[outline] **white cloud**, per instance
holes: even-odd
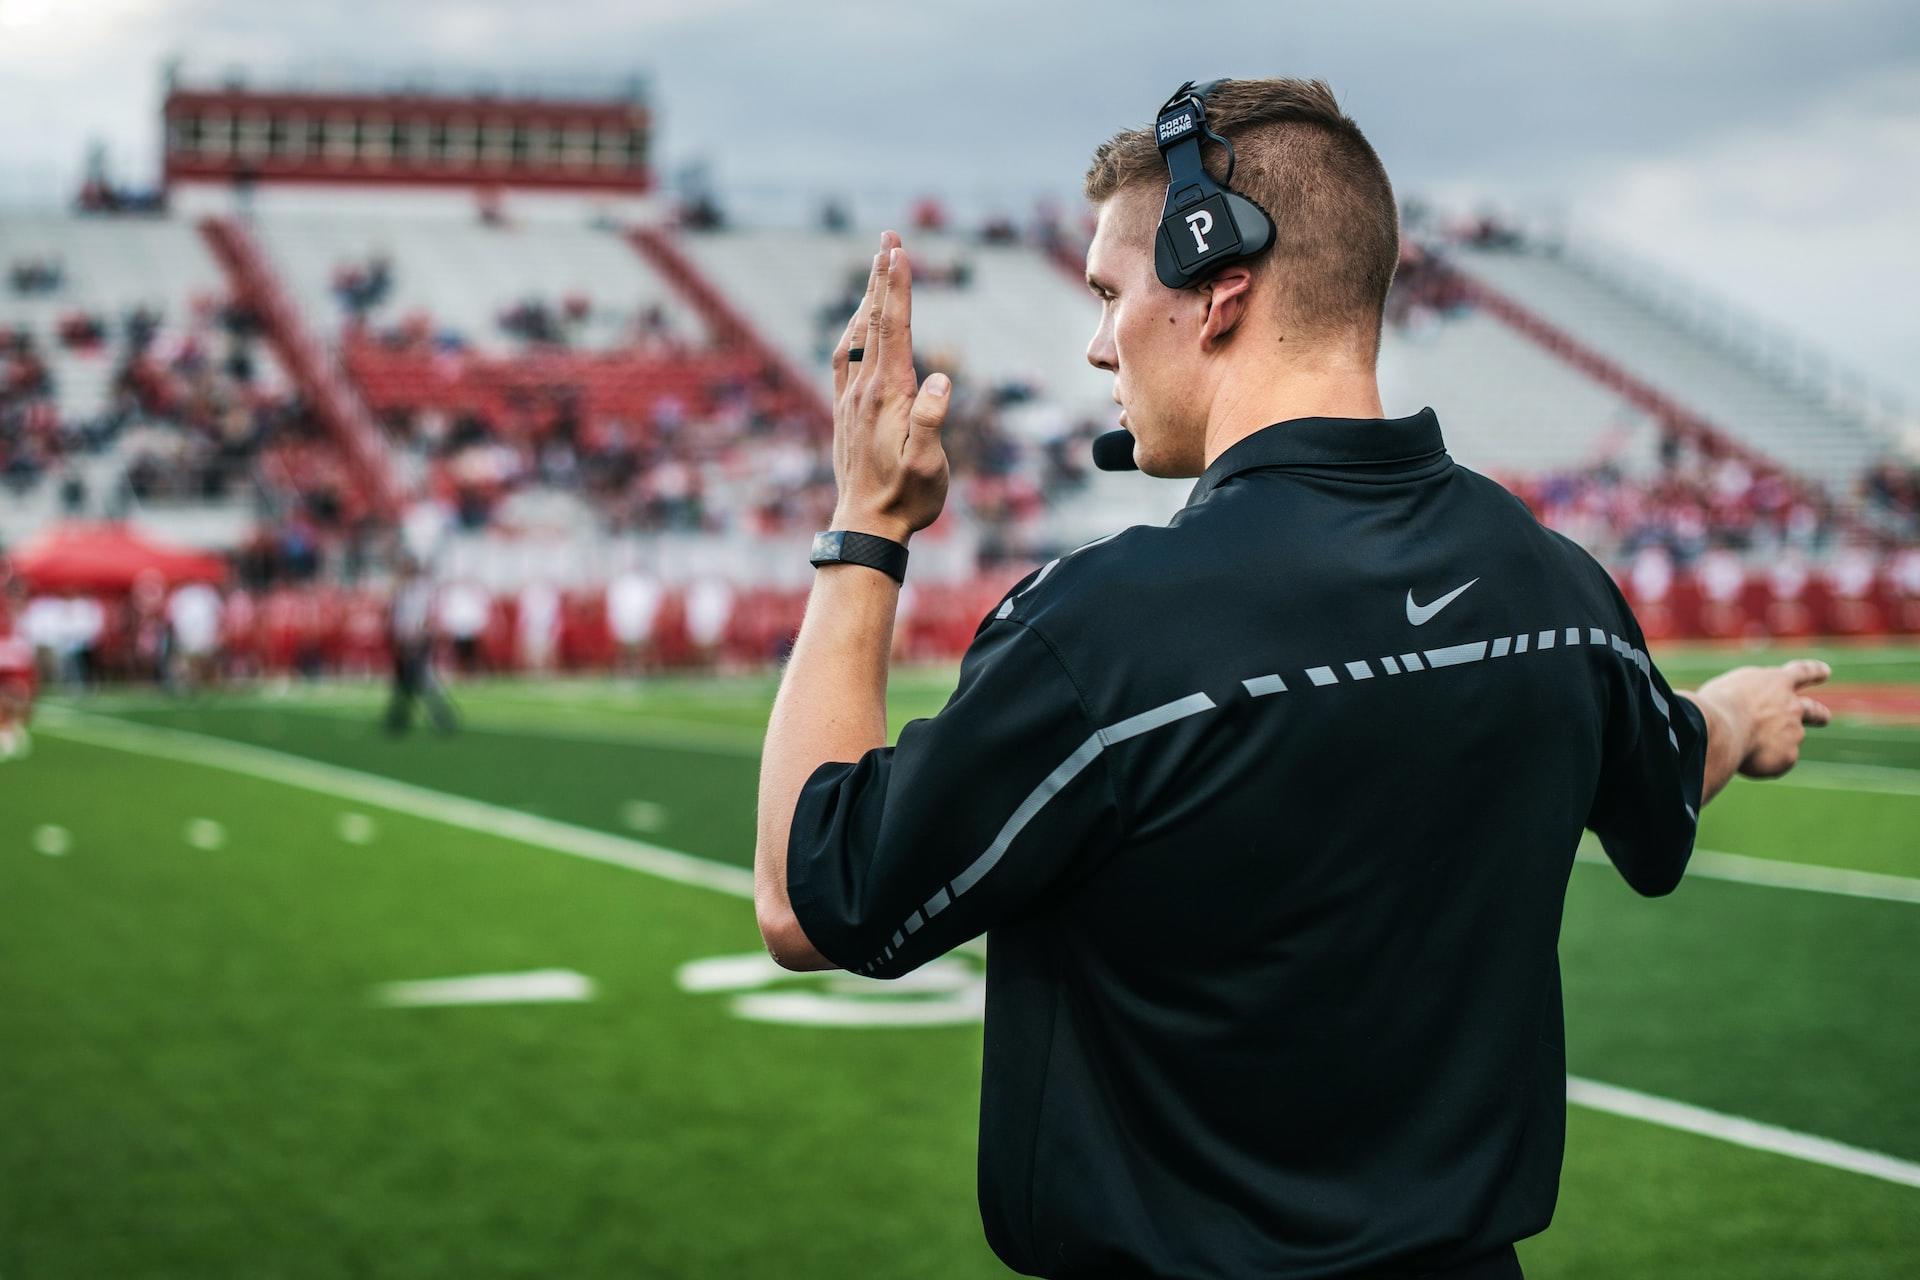
[[[1920,68],[1890,73],[1847,87],[1812,107],[1791,129],[1741,130],[1679,155],[1628,164],[1573,193],[1574,226],[1598,233],[1714,288],[1853,365],[1887,380],[1920,404]]]

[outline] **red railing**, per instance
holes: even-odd
[[[268,340],[299,391],[341,450],[379,515],[391,519],[398,511],[400,496],[392,459],[380,431],[334,357],[307,326],[256,240],[238,220],[228,217],[206,217],[198,228],[226,275],[236,298],[260,316]]]
[[[811,418],[823,433],[831,429],[832,407],[814,380],[779,352],[673,242],[671,235],[659,227],[635,226],[626,235],[636,249],[704,320],[717,346],[748,351],[776,377],[793,407]]]
[[[1740,441],[1722,427],[1658,389],[1507,294],[1491,286],[1449,261],[1439,268],[1453,276],[1464,297],[1556,357],[1606,387],[1709,456],[1738,458],[1758,472],[1779,476],[1803,495],[1820,494],[1820,488],[1764,453]]]

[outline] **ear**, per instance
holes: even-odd
[[[1203,347],[1211,347],[1225,340],[1242,321],[1246,314],[1252,278],[1251,267],[1235,264],[1224,269],[1202,285],[1201,292],[1207,304],[1200,331]]]

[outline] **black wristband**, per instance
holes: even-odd
[[[814,538],[810,555],[810,563],[817,567],[828,564],[845,563],[858,564],[877,569],[903,584],[908,558],[908,548],[903,544],[881,537],[855,531],[831,530],[817,533]]]

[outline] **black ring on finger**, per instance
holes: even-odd
[[[849,362],[858,362],[862,360],[864,353],[864,347],[853,347],[849,349],[847,358]]]

